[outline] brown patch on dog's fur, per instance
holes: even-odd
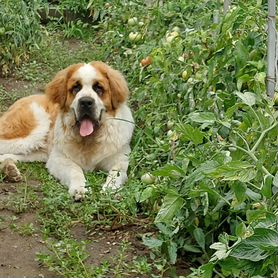
[[[115,110],[124,102],[125,102],[129,94],[129,91],[126,80],[120,72],[111,68],[111,67],[104,63],[99,61],[95,61],[90,64],[99,71],[103,77],[103,82],[107,84],[105,84],[105,88],[107,88],[109,93],[107,97],[103,99],[103,101],[107,107],[107,112],[111,114],[115,114]]]
[[[68,82],[74,72],[75,72],[84,64],[80,63],[78,64],[72,65],[58,72],[51,82],[47,84],[45,93],[53,103],[58,103],[61,109],[67,111],[69,110],[70,105],[73,101],[74,97],[69,90]]]
[[[59,112],[59,106],[56,104],[50,103],[48,98],[44,95],[35,95],[26,97],[19,100],[10,107],[8,111],[4,113],[0,119],[0,139],[11,139],[24,138],[28,136],[37,126],[37,122],[33,113],[31,106],[32,102],[36,102],[40,105],[49,113],[51,121],[52,127]]]
[[[29,135],[36,126],[37,125],[36,120],[30,107],[30,106],[26,104],[30,102],[25,100],[27,99],[22,99],[17,102],[9,108],[9,109],[0,119],[0,139],[10,139],[23,138]]]

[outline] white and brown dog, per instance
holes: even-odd
[[[132,114],[126,102],[129,92],[127,84],[121,73],[113,69],[103,62],[96,61],[89,64],[75,64],[57,73],[53,80],[47,85],[45,94],[29,96],[16,101],[0,119],[0,160],[4,172],[8,179],[15,181],[21,180],[21,176],[14,162],[19,161],[41,161],[46,162],[46,167],[52,175],[69,188],[69,193],[77,200],[83,198],[86,192],[84,171],[91,171],[95,169],[100,169],[109,172],[106,182],[103,186],[103,190],[110,188],[114,190],[120,187],[127,179],[127,171],[129,162],[130,142],[134,127]]]

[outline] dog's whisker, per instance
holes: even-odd
[[[117,120],[127,122],[132,124],[135,125],[135,122],[130,121],[125,119],[113,117],[109,117],[109,118],[104,119],[107,120]]]

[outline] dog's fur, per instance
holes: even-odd
[[[14,103],[0,119],[0,162],[2,162],[2,169],[7,178],[13,181],[18,181],[22,178],[14,162],[21,161],[41,161],[46,162],[46,166],[49,172],[63,184],[68,186],[70,194],[77,200],[83,198],[87,190],[85,186],[85,179],[83,171],[91,171],[95,169],[101,169],[109,172],[106,182],[103,186],[103,190],[110,188],[116,190],[127,180],[127,170],[129,162],[130,142],[134,127],[132,114],[126,103],[129,92],[127,84],[122,74],[102,62],[97,61],[89,64],[75,64],[57,73],[53,80],[46,87],[45,94],[29,96],[21,99]]]

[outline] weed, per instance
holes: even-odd
[[[15,230],[21,235],[24,236],[31,236],[35,234],[36,230],[33,224],[34,223],[28,223],[18,226],[17,225]]]
[[[43,34],[43,31],[39,23],[39,17],[37,11],[38,8],[37,1],[32,1],[28,4],[24,1],[13,0],[11,1],[1,1],[0,6],[0,39],[1,45],[0,74],[6,75],[11,72],[14,66],[19,66],[25,61],[29,59],[29,52],[31,48],[38,47]]]

